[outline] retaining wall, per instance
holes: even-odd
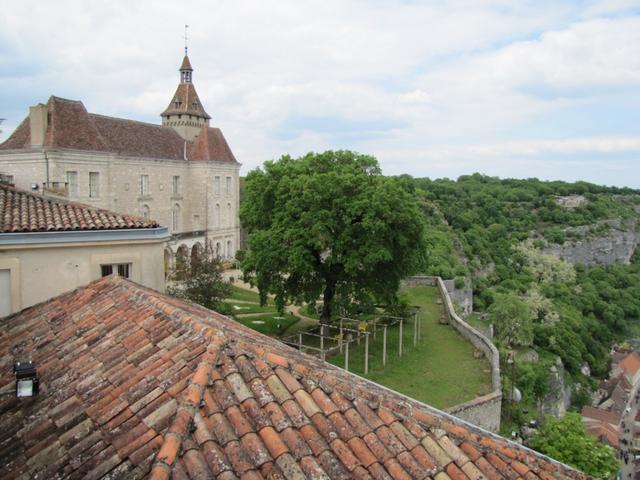
[[[440,277],[424,276],[406,278],[403,283],[410,286],[437,286],[443,303],[444,311],[450,325],[454,328],[466,339],[485,355],[491,366],[491,378],[493,391],[490,393],[447,409],[447,412],[479,426],[490,431],[496,432],[500,429],[501,406],[502,395],[500,375],[499,353],[494,345],[487,337],[464,321],[456,314],[451,299],[444,283]]]

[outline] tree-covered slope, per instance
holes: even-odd
[[[547,352],[560,356],[566,368],[576,380],[582,380],[580,371],[586,364],[595,375],[604,375],[608,368],[608,351],[612,342],[623,338],[638,326],[640,315],[640,264],[637,253],[630,265],[572,265],[542,250],[547,244],[580,241],[581,237],[603,235],[612,228],[610,220],[618,219],[618,228],[637,228],[640,208],[640,191],[594,185],[587,183],[546,182],[535,179],[521,180],[505,180],[474,174],[453,180],[405,179],[412,182],[430,228],[427,233],[427,259],[423,269],[425,273],[451,278],[465,275],[473,277],[474,310],[485,313],[496,329],[496,341],[504,349],[531,346],[543,354]],[[544,392],[544,387],[530,390]]]

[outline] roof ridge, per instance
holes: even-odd
[[[81,100],[75,100],[57,96],[55,95],[50,95],[49,100],[53,99],[53,100],[66,102],[70,103],[83,104]]]
[[[178,406],[172,423],[163,437],[163,441],[154,459],[151,470],[147,478],[151,480],[169,480],[171,469],[178,455],[185,437],[194,421],[197,410],[204,396],[204,389],[208,386],[213,368],[219,357],[221,348],[226,344],[226,338],[223,332],[219,331],[212,338],[196,370],[191,376],[191,380],[187,388],[185,399]]]
[[[126,226],[112,226],[109,228],[81,228],[78,230],[91,230],[95,229],[106,230],[133,228],[156,228],[160,226],[155,220],[146,219],[140,216],[132,214],[125,214],[101,208],[75,201],[48,196],[44,194],[36,193],[6,184],[0,184],[0,190],[12,191],[14,195],[19,195],[47,205],[52,208],[56,205],[59,209],[62,206],[82,210],[99,215],[104,215],[114,219],[117,223],[138,222],[141,224],[137,226],[124,225]],[[46,231],[67,231],[70,229],[49,229]],[[24,229],[17,232],[2,232],[0,228],[0,233],[15,233],[24,232]]]
[[[97,117],[111,120],[115,120],[129,123],[133,123],[140,124],[152,127],[158,127],[164,130],[173,130],[173,128],[160,124],[142,121],[140,120],[130,119],[101,114],[88,112],[89,117]]]

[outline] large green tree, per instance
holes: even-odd
[[[496,338],[504,345],[509,347],[518,345],[523,346],[532,344],[533,338],[533,326],[531,316],[531,311],[528,305],[514,293],[508,293],[504,294],[496,294],[494,302],[488,310],[494,323],[496,331]]]
[[[598,442],[595,437],[590,436],[586,431],[579,414],[569,412],[562,418],[547,417],[544,424],[530,444],[533,448],[557,460],[575,467],[596,478],[603,479],[612,479],[619,468],[614,449]]]
[[[375,158],[348,151],[328,151],[320,154],[310,153],[300,158],[283,157],[249,173],[246,179],[244,199],[240,214],[242,225],[249,233],[249,249],[242,265],[245,278],[257,285],[263,298],[272,293],[280,308],[288,301],[314,302],[321,297],[323,302],[321,321],[327,323],[331,321],[334,307],[337,303],[356,302],[367,300],[390,301],[395,297],[400,279],[420,269],[424,250],[424,221],[414,195],[405,179],[383,176]]]

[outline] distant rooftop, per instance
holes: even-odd
[[[115,153],[119,155],[174,160],[185,160],[185,154],[189,161],[219,161],[237,163],[220,129],[203,126],[201,134],[193,141],[187,143],[172,127],[88,113],[82,102],[51,96],[45,105],[47,118],[47,123],[43,147]],[[7,140],[0,145],[0,154],[5,150],[31,149],[31,130],[30,117],[26,117]],[[177,88],[187,87],[191,84],[184,84]],[[206,149],[200,145],[206,141]]]

